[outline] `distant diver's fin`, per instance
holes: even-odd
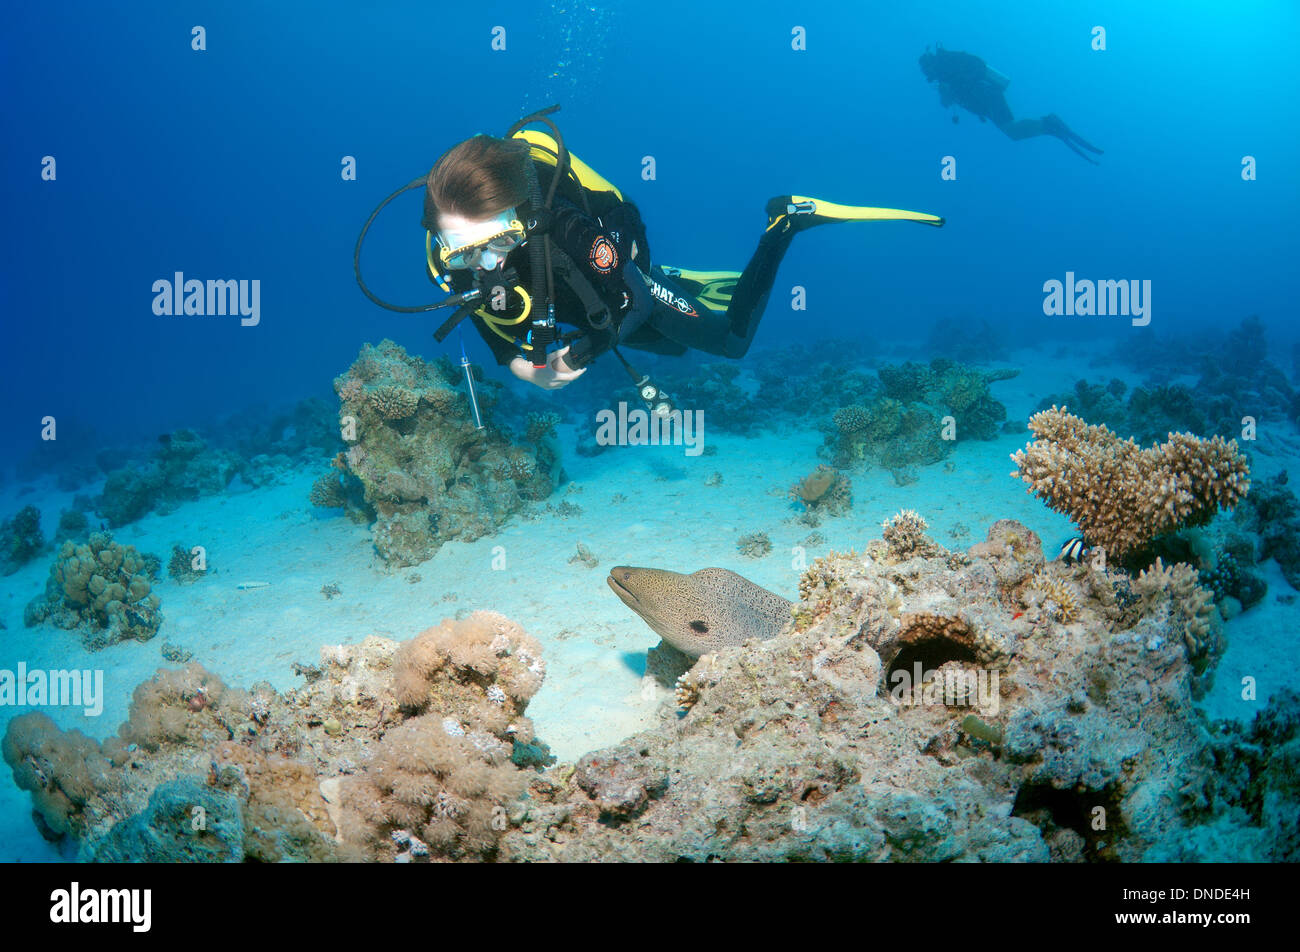
[[[888,208],[844,205],[804,196],[793,195],[773,197],[767,204],[766,210],[769,222],[766,230],[794,228],[801,229],[824,223],[856,221],[890,221],[894,220],[911,221],[942,227],[945,222],[942,217],[914,211]]]

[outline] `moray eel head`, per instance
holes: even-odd
[[[693,657],[753,638],[767,638],[779,633],[791,617],[791,602],[730,571],[718,568],[707,568],[688,575],[661,569],[618,566],[611,570],[607,582],[616,595],[670,645]]]

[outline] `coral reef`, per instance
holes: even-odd
[[[295,666],[307,683],[281,695],[266,685],[236,690],[199,666],[163,671],[136,689],[127,722],[102,745],[33,713],[13,720],[0,747],[46,836],[71,841],[82,859],[204,861],[381,860],[385,861],[784,860],[993,861],[1297,860],[1299,694],[1281,691],[1250,726],[1211,725],[1192,702],[1199,658],[1211,670],[1214,657],[1186,639],[1208,604],[1189,567],[1158,565],[1137,580],[1117,569],[1046,561],[1035,533],[1004,519],[966,551],[948,551],[924,536],[923,519],[900,513],[887,538],[868,540],[865,553],[833,553],[814,562],[802,579],[795,623],[773,638],[702,654],[676,679],[658,726],[553,768],[524,714],[544,675],[538,644],[504,616],[483,612],[443,623],[400,645],[381,638],[323,650],[319,666]],[[206,824],[198,831],[180,821],[202,806]],[[1059,611],[1067,585],[1076,621]]]
[[[158,557],[139,553],[134,546],[116,543],[108,532],[95,532],[82,544],[64,542],[51,569],[44,594],[28,604],[23,617],[27,626],[32,627],[48,620],[62,629],[78,629],[87,648],[97,650],[125,639],[147,641],[156,634],[163,620],[158,596],[152,593],[152,583],[157,580],[160,564]]]
[[[838,466],[847,467],[860,460],[870,460],[892,472],[899,483],[911,482],[910,467],[941,461],[959,441],[971,439],[988,440],[995,438],[1006,415],[1005,407],[990,395],[989,384],[1018,375],[1018,370],[984,371],[940,358],[928,364],[909,363],[879,367],[881,394],[868,404],[843,405],[833,415],[822,452]]]
[[[1103,386],[1079,379],[1069,394],[1054,394],[1039,402],[1038,409],[1043,411],[1059,404],[1072,406],[1079,416],[1097,425],[1104,425],[1116,433],[1130,433],[1140,443],[1156,442],[1179,430],[1229,438],[1240,433],[1242,410],[1226,397],[1195,392],[1182,384],[1159,384],[1129,389],[1122,380],[1113,379]]]
[[[56,544],[71,539],[75,539],[85,536],[89,531],[89,521],[84,513],[76,509],[68,509],[61,513],[54,540]]]
[[[82,860],[176,862],[491,859],[504,832],[520,818],[519,797],[531,769],[552,761],[523,712],[545,676],[539,645],[511,621],[487,611],[429,629],[402,645],[372,636],[359,645],[326,648],[320,666],[295,666],[308,683],[282,695],[263,683],[240,691],[197,664],[162,670],[134,690],[127,721],[103,743],[58,728],[42,713],[14,718],[0,746],[20,788],[31,792],[37,827],[51,840],[67,839]],[[204,826],[191,825],[195,806],[203,808]]]
[[[955,318],[948,317],[937,320],[927,334],[925,353],[941,355],[963,363],[986,363],[1005,359],[1007,349],[1004,332],[987,319]]]
[[[368,518],[373,515],[373,542],[380,555],[393,566],[409,566],[427,559],[443,542],[454,538],[469,541],[491,533],[528,500],[544,500],[556,486],[561,475],[555,443],[547,437],[555,422],[548,416],[534,416],[526,426],[532,446],[512,445],[507,435],[493,424],[476,430],[470,415],[467,400],[456,388],[463,374],[445,358],[429,364],[387,339],[377,345],[365,345],[351,368],[334,381],[340,401],[339,417],[349,448],[335,458],[335,467],[360,486],[360,501],[333,475],[318,480],[312,491],[312,503],[330,507],[344,506]],[[496,402],[495,389],[485,381],[477,384],[480,409],[486,414]]]
[[[1234,443],[1216,437],[1207,440],[1183,433],[1170,434],[1167,442],[1144,450],[1132,440],[1122,440],[1104,426],[1091,426],[1060,407],[1036,413],[1028,423],[1037,439],[1011,456],[1018,469],[1011,474],[1029,483],[1029,490],[1075,522],[1090,545],[1103,547],[1109,558],[1119,558],[1150,543],[1155,538],[1183,526],[1196,526],[1208,522],[1220,508],[1230,509],[1249,491],[1249,468]]]
[[[926,556],[895,553],[884,539],[867,543],[868,558],[851,553],[818,559],[801,584],[803,618],[813,621],[775,638],[702,656],[677,682],[669,706],[686,712],[563,769],[532,777],[527,814],[502,839],[499,859],[522,861],[646,860],[1139,861],[1173,856],[1200,860],[1294,858],[1298,838],[1277,826],[1295,815],[1296,771],[1287,747],[1252,744],[1253,737],[1213,736],[1191,699],[1195,676],[1166,595],[1132,595],[1124,572],[1053,563],[1045,572],[1040,541],[1025,527],[1004,519],[967,552],[948,552],[930,542]],[[1268,737],[1295,738],[1297,699],[1275,698],[1264,718]],[[1037,609],[1042,586],[1071,585],[1077,623]],[[1212,842],[1200,838],[1206,812],[1214,812],[1219,834]],[[1255,762],[1222,784],[1221,764]],[[909,682],[914,669],[925,669],[924,691]]]
[[[1282,689],[1249,725],[1227,721],[1216,725],[1212,740],[1214,769],[1197,775],[1184,796],[1199,816],[1200,826],[1191,828],[1185,838],[1151,850],[1146,858],[1161,862],[1184,862],[1227,851],[1226,841],[1237,848],[1241,861],[1295,862],[1300,853],[1300,717],[1300,695],[1292,689]]]
[[[30,505],[23,508],[10,519],[0,524],[0,574],[10,575],[35,558],[45,546],[45,540],[41,529],[39,509]]]
[[[165,513],[173,511],[181,503],[223,491],[234,476],[245,468],[245,461],[232,451],[212,448],[192,430],[181,429],[159,437],[159,446],[153,456],[139,465],[124,466],[108,471],[102,494],[95,500],[96,512],[107,521],[110,528],[116,528],[136,520],[151,512]]]
[[[1287,476],[1284,472],[1277,477],[1255,486],[1234,512],[1234,522],[1258,540],[1258,560],[1275,559],[1288,583],[1294,588],[1300,589],[1300,502],[1287,486]],[[1249,544],[1236,550],[1237,561],[1253,563],[1256,559],[1255,544]]]

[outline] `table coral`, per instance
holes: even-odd
[[[1170,434],[1167,442],[1145,449],[1130,439],[1121,439],[1104,426],[1091,426],[1062,408],[1053,407],[1032,416],[1028,424],[1037,439],[1011,457],[1018,468],[1011,474],[1027,482],[1030,491],[1075,522],[1090,545],[1103,547],[1109,557],[1119,559],[1173,529],[1207,523],[1220,508],[1230,509],[1249,491],[1249,467],[1234,443],[1216,437],[1206,440],[1187,433]]]

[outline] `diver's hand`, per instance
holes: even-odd
[[[586,372],[586,368],[575,370],[565,362],[564,358],[570,349],[568,345],[548,355],[547,367],[539,368],[535,367],[524,357],[516,357],[512,359],[509,366],[512,373],[519,379],[545,389],[558,389],[565,386]]]

